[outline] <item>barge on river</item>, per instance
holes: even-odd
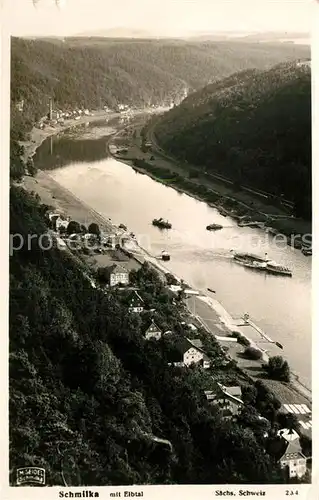
[[[233,256],[234,260],[239,263],[246,267],[257,270],[266,272],[270,274],[286,276],[292,276],[292,272],[288,267],[278,264],[267,257],[267,253],[264,257],[249,253],[234,253]]]
[[[213,230],[219,230],[223,228],[223,226],[219,224],[213,223],[211,224],[206,226],[206,230],[212,231]]]
[[[158,218],[160,219],[153,219],[152,224],[155,226],[160,228],[161,229],[170,229],[172,228],[172,224],[162,218]]]

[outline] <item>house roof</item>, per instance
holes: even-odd
[[[235,397],[242,397],[242,391],[240,386],[224,386],[224,390],[229,394]]]
[[[121,273],[119,274],[127,273],[128,275],[128,270],[123,267],[117,264],[114,264],[109,267],[108,266],[108,270],[109,274],[116,274]]]
[[[282,437],[287,441],[294,441],[295,439],[299,439],[299,435],[295,430],[291,429],[280,429],[277,434],[277,435]]]
[[[147,329],[145,333],[145,334],[150,333],[162,333],[161,329],[157,326],[153,320],[152,321],[150,325]]]
[[[193,340],[188,339],[191,344],[195,347],[200,350],[202,350],[203,346],[202,341],[199,339],[191,339]]]
[[[287,460],[295,458],[305,458],[305,457],[302,452],[302,450],[300,444],[300,440],[286,441],[286,439],[285,439],[287,446],[280,460]],[[296,455],[296,457],[290,457],[290,455]]]
[[[227,387],[217,382],[217,386],[215,390],[210,390],[204,391],[205,395],[208,400],[212,400],[217,398],[220,397],[220,392],[221,392],[229,399],[235,403],[239,405],[240,405],[244,404],[241,398],[242,397],[241,388],[240,386],[233,386]]]
[[[208,360],[209,359],[204,352],[202,348],[202,343],[200,339],[192,339],[192,340],[185,337],[183,337],[179,339],[179,340],[175,345],[176,350],[182,355],[184,355],[189,349],[194,348],[204,354],[204,358]]]
[[[188,338],[182,337],[181,337],[175,345],[175,350],[179,352],[182,356],[191,348],[194,347],[197,349],[199,349],[191,343]]]
[[[134,291],[130,294],[129,299],[129,303],[130,307],[140,307],[144,305],[144,302],[140,295],[139,295],[137,291]]]
[[[232,386],[226,387],[219,383],[217,383],[218,386],[223,393],[230,398],[235,402],[239,404],[243,404],[243,401],[241,400],[242,394],[241,387],[239,386]]]
[[[268,443],[268,452],[272,455],[279,461],[284,461],[291,460],[299,458],[307,458],[303,454],[301,449],[299,437],[291,441],[287,441],[281,434],[275,438],[271,439]]]

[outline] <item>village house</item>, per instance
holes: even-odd
[[[59,231],[63,226],[65,229],[67,228],[70,221],[70,217],[65,218],[58,213],[56,213],[52,212],[48,214],[49,219],[52,224],[54,230]]]
[[[222,413],[223,417],[227,418],[238,415],[239,412],[244,403],[242,400],[242,392],[240,386],[231,386],[227,387],[217,382],[214,390],[205,391],[205,395],[207,400],[212,403],[217,405]]]
[[[208,357],[205,353],[202,348],[202,343],[199,339],[191,340],[185,337],[180,339],[178,343],[175,346],[176,351],[179,359],[173,362],[174,366],[189,366],[193,364],[200,364],[206,369],[210,367],[210,361]]]
[[[70,217],[68,217],[65,219],[60,216],[56,219],[55,224],[55,226],[57,231],[60,231],[61,228],[67,229],[70,221]]]
[[[289,478],[300,478],[305,475],[307,468],[307,460],[303,453],[301,448],[299,435],[293,430],[284,429],[279,432],[283,445],[283,452],[279,460],[280,464],[282,468],[286,468],[289,476]]]
[[[24,99],[21,99],[20,101],[16,103],[16,107],[19,112],[23,112],[24,108]]]
[[[150,325],[146,331],[145,334],[146,341],[152,338],[154,338],[157,340],[158,340],[162,337],[162,333],[161,329],[157,326],[153,320],[152,321]]]
[[[117,264],[113,264],[113,265],[109,267],[107,271],[108,277],[108,284],[111,286],[115,286],[119,284],[126,285],[130,284],[129,283],[129,272],[123,267]]]
[[[134,291],[129,297],[128,304],[128,309],[130,313],[140,313],[144,311],[144,302],[143,300],[137,292],[138,291]]]

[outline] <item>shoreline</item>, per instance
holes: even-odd
[[[114,223],[99,213],[57,182],[45,171],[39,170],[39,174],[35,177],[25,177],[22,184],[25,189],[39,191],[39,187],[47,190],[46,195],[50,194],[52,199],[50,205],[56,205],[57,197],[63,199],[66,206],[59,207],[61,211],[66,211],[68,205],[75,204],[77,208],[75,210],[82,210],[86,219],[95,220],[109,228],[117,227]],[[50,130],[42,131],[34,129],[37,132],[41,132],[36,141],[31,131],[31,139],[29,142],[34,154],[38,148],[47,137],[54,135],[75,125],[80,125],[86,121],[97,121],[103,119],[104,115],[95,115],[95,117],[85,117],[88,119],[79,123],[79,119],[74,123],[69,123],[65,126]],[[214,312],[219,323],[225,326],[230,333],[231,321],[232,318],[220,302],[199,290],[196,290],[199,292],[198,299],[205,298],[210,302],[209,306]],[[292,379],[289,383],[284,385],[305,398],[311,405],[312,397],[311,390],[300,382],[297,375],[291,372]],[[163,274],[168,273],[174,274],[158,261],[157,257],[150,255],[144,248],[138,247],[141,252],[141,257],[157,269],[159,273]],[[113,157],[117,160],[127,164],[132,168],[128,160]],[[114,113],[112,116],[107,116],[107,118],[113,118],[119,115]],[[240,331],[239,328],[233,325],[233,329]],[[139,259],[133,255],[133,258],[140,263]],[[53,192],[58,195],[53,197]],[[229,321],[225,320],[227,315]],[[180,277],[176,277],[180,282]],[[243,336],[249,337],[243,333]],[[111,136],[112,139],[116,134]],[[174,189],[174,186],[169,186]],[[212,335],[216,336],[211,332]]]
[[[24,141],[19,141],[19,144],[24,147],[24,151],[23,160],[26,162],[28,158],[32,158],[35,154],[37,150],[46,139],[59,133],[65,131],[74,126],[79,126],[83,124],[101,120],[105,119],[106,120],[115,118],[121,114],[115,112],[107,114],[106,111],[98,110],[91,116],[83,116],[78,120],[73,119],[68,121],[62,125],[57,124],[56,126],[48,126],[43,129],[38,128],[34,126],[30,132],[30,136],[28,140]]]

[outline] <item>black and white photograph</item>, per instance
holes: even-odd
[[[316,498],[313,486],[312,431],[312,329],[312,273],[313,193],[312,166],[312,22],[318,6],[314,0],[12,0],[3,2],[8,43],[8,87],[7,150],[7,177],[2,185],[8,201],[6,261],[8,265],[7,309],[8,349],[2,354],[8,365],[8,445],[3,445],[8,456],[8,498],[124,498],[146,498],[181,497],[179,485],[193,498],[254,496]]]

